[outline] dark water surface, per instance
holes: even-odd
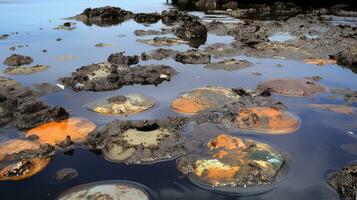
[[[326,177],[330,172],[357,159],[356,155],[345,152],[340,148],[341,144],[357,143],[357,137],[357,120],[356,115],[345,115],[306,107],[310,103],[323,103],[344,104],[343,99],[328,99],[329,94],[322,94],[313,97],[299,98],[275,96],[288,106],[290,112],[298,116],[302,121],[300,129],[293,133],[284,135],[271,135],[242,133],[236,132],[231,134],[244,136],[273,144],[288,154],[288,174],[272,190],[262,194],[250,196],[233,196],[214,192],[197,187],[186,178],[181,176],[176,169],[176,161],[172,161],[143,165],[126,165],[107,161],[100,156],[81,148],[76,148],[72,155],[67,155],[62,152],[57,154],[43,171],[29,179],[21,181],[0,181],[0,199],[53,199],[63,191],[77,185],[96,181],[121,179],[137,182],[150,188],[154,199],[268,199],[275,200],[280,199],[299,200],[338,199],[338,195],[327,186]],[[161,0],[123,0],[119,1],[67,0],[58,1],[50,0],[0,0],[0,34],[19,32],[11,35],[7,40],[0,41],[0,62],[13,53],[28,55],[35,59],[33,64],[43,64],[52,66],[47,71],[30,75],[11,75],[1,74],[6,66],[0,65],[0,75],[13,78],[28,86],[38,83],[46,82],[56,84],[59,77],[68,75],[78,67],[92,63],[105,61],[111,52],[124,51],[128,54],[140,54],[145,51],[153,50],[156,48],[135,42],[138,38],[132,33],[137,29],[159,29],[165,26],[160,22],[147,27],[130,20],[116,26],[107,27],[87,26],[80,22],[76,23],[77,29],[72,31],[52,30],[57,26],[64,23],[63,19],[81,13],[86,7],[96,7],[108,5],[121,7],[134,12],[157,12],[172,7]],[[169,108],[170,102],[180,93],[198,87],[210,85],[233,87],[255,88],[259,82],[273,78],[319,76],[323,78],[320,83],[330,88],[349,88],[357,91],[357,75],[350,70],[336,65],[327,65],[323,66],[311,65],[298,61],[274,59],[263,59],[239,56],[255,64],[253,67],[233,72],[218,71],[206,69],[201,65],[186,65],[169,60],[140,62],[140,64],[166,64],[175,68],[180,73],[169,82],[165,82],[156,87],[139,85],[127,86],[115,91],[107,92],[83,92],[77,93],[67,89],[58,93],[48,95],[43,98],[48,104],[64,106],[74,116],[86,117],[100,126],[118,118],[131,120],[144,119],[152,119],[178,115]],[[153,98],[158,102],[158,106],[153,109],[135,116],[125,117],[102,116],[87,110],[82,106],[95,100],[112,95],[130,93],[140,93]],[[78,169],[79,175],[76,179],[58,183],[55,178],[56,171],[65,167]],[[19,137],[24,137],[22,133],[15,130],[0,129],[0,142]],[[231,43],[233,38],[209,34],[206,45],[218,42]],[[65,55],[78,56],[76,60],[58,61],[56,57]],[[93,45],[101,42],[113,44],[112,47],[97,48]],[[183,45],[172,47],[178,50],[188,50],[190,46]],[[18,48],[13,52],[8,48],[19,45],[28,45],[28,47]],[[260,72],[261,76],[252,75],[253,72]],[[63,38],[58,43],[55,38]],[[43,53],[42,49],[47,49],[48,53]],[[283,67],[276,67],[279,63]],[[200,16],[204,14],[195,12]],[[227,17],[227,21],[233,20]]]

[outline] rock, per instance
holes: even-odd
[[[4,34],[0,36],[0,40],[5,40],[11,35],[7,34]]]
[[[129,95],[124,95],[116,96],[99,100],[91,103],[85,106],[86,107],[90,110],[101,114],[120,115],[126,115],[137,114],[151,108],[155,105],[155,101],[152,99],[148,97],[138,94],[127,94]]]
[[[68,55],[63,55],[65,56],[59,56],[55,58],[59,61],[66,61],[78,59],[80,57]]]
[[[106,158],[112,161],[130,163],[147,163],[176,158],[177,156],[182,155],[185,151],[183,139],[180,133],[181,129],[186,123],[186,118],[166,118],[161,120],[127,121],[122,121],[116,120],[104,126],[92,133],[87,137],[86,146],[92,149],[102,150]]]
[[[270,89],[271,92],[282,95],[295,96],[308,96],[324,92],[327,90],[324,87],[317,83],[316,82],[305,79],[293,79],[283,78],[281,79],[274,79],[263,82],[258,85],[257,88],[261,90],[265,90]]]
[[[113,53],[107,58],[108,62],[114,65],[123,65],[128,66],[137,64],[139,61],[139,57],[135,55],[136,56],[125,56],[124,53],[126,52],[119,52],[117,53]]]
[[[5,74],[16,75],[27,75],[40,72],[46,71],[49,67],[50,66],[44,65],[34,65],[36,66],[28,67],[7,67],[4,71]]]
[[[238,49],[233,47],[232,45],[221,43],[215,43],[210,45],[209,45],[206,47],[205,47],[204,51],[209,54],[213,56],[212,57],[216,58],[225,57],[230,57],[239,55],[239,53]]]
[[[64,108],[60,107],[51,107],[42,102],[34,91],[26,87],[24,87],[19,83],[12,79],[0,77],[0,106],[1,110],[0,115],[0,126],[2,126],[20,129],[27,129],[32,128],[41,124],[52,121],[56,121],[68,118],[69,115]]]
[[[146,61],[147,60],[152,60],[150,59],[157,60],[161,60],[170,58],[174,58],[179,51],[174,50],[170,49],[159,48],[159,49],[154,50],[148,53],[145,53],[145,52],[141,54],[141,59]]]
[[[198,48],[198,47],[206,42],[207,38],[207,29],[201,22],[197,21],[186,21],[183,23],[177,28],[175,33],[177,37],[181,38],[181,39],[189,41],[192,47]]]
[[[182,22],[197,20],[199,19],[199,17],[187,14],[179,11],[175,9],[169,9],[171,10],[166,10],[162,11],[161,15],[161,19],[163,23],[167,25],[171,25],[175,23]]]
[[[326,65],[335,64],[337,63],[336,60],[330,59],[305,59],[304,62],[308,64],[322,65]]]
[[[176,71],[172,68],[168,66],[162,65],[150,65],[138,66],[130,68],[126,67],[120,67],[113,65],[109,63],[99,63],[97,64],[93,64],[86,66],[81,67],[72,73],[71,77],[60,78],[59,82],[67,87],[70,87],[76,91],[80,91],[84,90],[89,91],[102,91],[115,90],[121,88],[122,86],[129,85],[137,84],[148,85],[148,84],[157,85],[165,81],[169,81],[171,77],[175,75]],[[163,78],[159,77],[163,74],[167,75],[170,78]]]
[[[134,17],[135,16],[132,12],[124,10],[118,7],[113,7],[107,6],[105,7],[93,8],[89,8],[85,9],[82,13],[76,16],[71,18],[82,22],[87,25],[92,26],[93,24],[99,26],[110,26],[118,24],[123,22]]]
[[[350,89],[342,89],[338,88],[336,89],[331,89],[332,96],[330,98],[342,97],[347,104],[357,103],[357,91],[354,91]]]
[[[73,179],[77,177],[78,175],[78,171],[72,168],[63,168],[59,170],[56,173],[56,179],[57,181],[61,181]]]
[[[228,59],[229,60],[224,60],[219,62],[211,63],[208,64],[204,67],[209,69],[220,70],[233,71],[242,69],[250,67],[253,65],[252,63],[246,60],[242,60]]]
[[[325,110],[332,112],[343,114],[353,114],[354,112],[354,111],[353,107],[342,105],[325,104],[309,104],[308,106],[313,108],[317,108]]]
[[[177,45],[188,44],[190,43],[186,41],[178,38],[164,37],[155,37],[152,39],[137,39],[136,41],[140,43],[146,44],[154,46],[170,46]]]
[[[9,57],[7,57],[3,63],[4,64],[10,66],[18,66],[31,64],[33,61],[33,59],[31,57],[17,54],[13,54]]]
[[[203,186],[210,187],[215,190],[228,191],[232,188],[236,190],[243,189],[256,186],[260,186],[273,184],[277,177],[283,173],[285,164],[285,161],[282,153],[267,144],[259,142],[249,139],[245,139],[224,134],[220,134],[207,142],[204,147],[204,153],[188,155],[179,160],[177,168],[183,174],[189,177],[191,181]]]
[[[60,25],[54,28],[54,30],[66,30],[71,31],[76,29],[76,23],[66,22],[62,25]]]
[[[56,38],[56,40],[57,42],[62,41],[62,38]]]
[[[134,33],[134,35],[138,36],[142,36],[157,35],[163,35],[171,33],[173,31],[170,29],[163,29],[159,31],[155,30],[146,30],[138,29],[140,30],[135,30]]]
[[[39,143],[28,140],[14,139],[13,139],[1,144],[0,151],[0,161],[4,159],[6,156],[14,154],[17,154],[23,151],[30,150],[36,150],[40,149],[40,145]]]
[[[161,15],[158,13],[137,13],[139,14],[135,14],[134,20],[138,23],[142,23],[151,24],[157,23],[161,18]]]
[[[102,182],[86,184],[80,186],[76,186],[76,187],[67,191],[61,195],[58,199],[61,200],[85,199],[114,199],[120,200],[119,199],[127,200],[131,199],[140,200],[148,200],[152,198],[149,195],[141,185],[132,182],[120,181]]]
[[[217,1],[219,0],[199,0],[195,2],[195,5],[198,10],[216,10],[220,5],[221,4]]]
[[[335,189],[338,194],[339,194],[341,199],[346,200],[352,200],[356,198],[357,196],[357,165],[356,163],[344,167],[334,174],[328,178],[328,182],[331,187]]]
[[[72,143],[71,141],[78,142],[82,142],[87,136],[91,132],[96,128],[96,125],[92,122],[86,119],[82,118],[71,118],[56,122],[51,122],[43,124],[31,129],[26,132],[26,137],[33,136],[31,135],[36,135],[37,137],[36,141],[42,144],[58,145],[62,145],[62,147],[66,147]],[[66,143],[62,143],[67,141],[67,146]]]
[[[35,84],[34,87],[34,91],[38,93],[42,96],[43,96],[49,93],[54,93],[59,92],[61,91],[61,87],[60,89],[57,85],[52,85],[48,83],[38,83],[40,84]]]
[[[348,48],[340,52],[333,56],[337,61],[337,64],[350,68],[352,71],[357,72],[357,48]]]
[[[94,45],[96,46],[95,47],[101,48],[102,47],[112,47],[113,45],[114,44],[106,43],[98,43]]]
[[[208,54],[202,51],[192,49],[185,52],[181,52],[177,53],[175,57],[175,61],[180,62],[186,64],[206,64],[210,63],[211,56]]]

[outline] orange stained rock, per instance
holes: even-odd
[[[218,152],[213,155],[214,158],[222,158],[228,155],[230,153],[226,152],[228,151],[222,150]]]
[[[223,180],[225,181],[230,180],[234,180],[236,175],[240,168],[237,166],[233,166],[235,167],[225,168],[213,167],[207,169],[207,175],[206,177],[211,180],[210,181],[214,183],[218,183]]]
[[[79,142],[83,141],[89,133],[93,131],[97,127],[94,123],[86,119],[82,118],[71,118],[57,122],[50,122],[39,126],[29,130],[26,134],[26,136],[35,135],[39,136],[38,142],[42,144],[47,143],[53,145],[57,144],[62,141],[66,139],[67,136],[70,136],[72,141]]]
[[[299,121],[296,117],[289,113],[284,111],[272,108],[266,107],[256,107],[250,108],[241,109],[237,118],[237,123],[240,128],[246,130],[265,133],[278,134],[290,133],[298,129],[299,125]]]
[[[50,158],[34,158],[30,160],[29,160],[27,164],[28,164],[26,169],[22,169],[18,166],[22,166],[18,163],[21,163],[22,161],[12,164],[4,168],[0,171],[0,181],[5,180],[15,180],[13,181],[22,180],[28,178],[36,174],[42,170],[46,167],[50,160]],[[15,169],[23,170],[21,171],[23,172],[16,175],[9,175],[9,171],[11,171]]]
[[[354,112],[353,107],[342,105],[325,104],[309,104],[309,106],[313,108],[317,108],[327,110],[329,111],[338,113],[343,114],[352,114]]]
[[[194,114],[198,112],[207,108],[209,106],[199,102],[193,100],[195,99],[189,99],[181,97],[179,97],[172,102],[171,107],[176,111],[180,113],[189,114]]]
[[[247,147],[247,144],[243,142],[243,140],[239,138],[233,137],[229,135],[224,134],[220,134],[214,139],[208,142],[208,147],[212,149],[219,148],[223,148],[231,150],[248,148]],[[222,157],[222,154],[221,155]]]
[[[10,140],[0,145],[0,160],[1,160],[7,155],[9,155],[19,153],[25,150],[35,150],[40,148],[40,144],[39,143],[27,140],[15,139],[11,140]]]
[[[336,60],[330,59],[307,59],[303,61],[308,64],[322,65],[331,64],[336,64],[337,62]]]

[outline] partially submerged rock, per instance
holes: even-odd
[[[172,101],[171,106],[172,109],[177,112],[187,114],[194,114],[200,111],[207,109],[214,109],[223,105],[237,100],[240,96],[236,93],[233,90],[221,87],[214,87],[210,86],[208,87],[198,88],[194,90],[184,93]]]
[[[133,56],[127,56],[123,54],[126,52],[119,52],[117,53],[112,53],[108,58],[108,62],[114,65],[123,65],[128,66],[136,64],[139,62],[139,57],[135,55]]]
[[[139,13],[135,14],[134,20],[138,23],[141,23],[152,24],[156,23],[161,19],[161,15],[158,13]]]
[[[205,66],[205,68],[217,70],[221,70],[232,71],[238,70],[250,67],[253,65],[252,63],[246,60],[238,60],[232,59],[229,59],[225,60],[213,63],[210,63]]]
[[[90,110],[101,114],[122,115],[127,115],[136,114],[142,112],[151,108],[155,105],[155,101],[152,99],[148,97],[138,94],[130,94],[126,95],[121,95],[103,99],[96,101],[85,106]]]
[[[154,46],[170,46],[177,45],[188,44],[188,42],[184,40],[178,38],[166,37],[155,37],[152,39],[137,39],[136,41],[140,43],[146,44]]]
[[[210,54],[208,54],[202,51],[193,49],[185,52],[181,52],[177,53],[175,57],[175,61],[180,62],[186,64],[206,64],[210,63],[211,58]]]
[[[70,22],[65,22],[65,23],[54,28],[54,30],[66,30],[71,31],[76,29],[76,23]]]
[[[59,181],[63,181],[73,179],[77,177],[78,175],[78,171],[72,168],[63,168],[59,170],[56,173],[56,180]]]
[[[300,122],[295,116],[283,110],[267,107],[254,107],[252,108],[242,108],[239,113],[236,119],[239,128],[245,131],[249,131],[266,133],[273,134],[283,134],[292,132],[296,131],[299,127]]]
[[[51,107],[42,102],[38,97],[38,94],[32,90],[26,87],[24,87],[16,81],[8,78],[0,77],[0,126],[10,127],[20,129],[27,129],[32,128],[39,125],[47,122],[56,121],[68,118],[69,115],[64,108],[60,107]]]
[[[357,72],[357,48],[355,48],[351,47],[353,48],[348,48],[340,52],[333,56],[337,61],[337,64],[350,68],[353,72]]]
[[[40,144],[36,142],[28,140],[14,139],[1,144],[0,149],[0,161],[4,159],[7,156],[12,154],[16,154],[26,150],[36,150],[40,149]]]
[[[175,33],[177,37],[181,38],[181,39],[189,41],[192,46],[193,47],[197,48],[201,45],[205,43],[207,39],[207,29],[201,22],[197,21],[185,21],[178,27]]]
[[[58,200],[91,199],[96,199],[129,200],[150,200],[151,198],[142,186],[135,183],[129,182],[112,181],[112,182],[106,181],[104,182],[92,183],[78,186],[66,192],[59,197]]]
[[[257,88],[261,90],[265,90],[270,89],[271,92],[274,93],[282,95],[293,96],[308,96],[324,92],[327,90],[324,87],[317,83],[313,81],[304,79],[285,78],[281,78],[279,79],[274,79],[263,82],[259,84]]]
[[[98,129],[87,137],[86,145],[92,149],[102,150],[102,151],[107,159],[112,161],[130,163],[147,163],[175,158],[180,155],[182,155],[185,151],[183,139],[180,133],[182,128],[186,122],[186,118],[167,118],[162,120],[128,121],[122,121],[116,120]]]
[[[331,89],[330,91],[332,94],[333,95],[329,97],[332,98],[342,97],[347,104],[352,104],[357,102],[357,91],[354,91],[350,89],[334,88],[336,89]]]
[[[180,159],[178,163],[178,170],[189,177],[193,182],[206,187],[213,187],[218,190],[222,190],[234,188],[243,190],[247,187],[266,185],[273,184],[283,170],[285,163],[282,153],[267,144],[259,142],[249,139],[245,139],[224,134],[221,134],[207,142],[205,146],[205,153],[189,155]]]
[[[97,127],[94,123],[86,119],[82,118],[70,118],[68,119],[57,122],[51,122],[38,126],[27,131],[26,136],[28,137],[36,135],[36,141],[42,144],[59,145],[61,142],[66,140],[68,135],[72,141],[77,142],[82,142],[90,132],[91,132]]]
[[[132,67],[133,68],[125,67],[120,67],[113,65],[109,63],[99,63],[81,67],[74,72],[73,72],[71,77],[60,78],[59,81],[66,86],[70,87],[76,91],[80,91],[84,90],[89,91],[102,91],[115,90],[127,85],[139,84],[146,85],[152,84],[153,85],[157,85],[165,81],[170,81],[170,78],[176,74],[176,71],[172,68],[168,66],[164,65],[148,65]]]
[[[50,67],[47,65],[34,65],[36,66],[28,67],[7,67],[4,71],[5,74],[16,75],[26,75],[35,73],[40,72],[42,72],[48,69]]]
[[[106,43],[98,43],[94,45],[96,46],[95,47],[101,48],[102,47],[112,47],[113,45],[114,44]]]
[[[318,58],[320,59],[305,59],[304,62],[308,64],[321,65],[325,65],[336,64],[337,62],[336,60],[332,59]]]
[[[142,36],[157,35],[163,35],[171,33],[172,31],[171,29],[167,29],[155,30],[145,30],[139,29],[134,31],[134,35],[138,36]]]
[[[89,8],[85,9],[82,13],[76,16],[71,18],[76,20],[81,21],[85,24],[90,26],[94,24],[94,25],[101,26],[109,26],[118,24],[123,22],[129,19],[134,17],[134,15],[132,12],[124,10],[118,7],[113,7],[108,6],[104,7],[94,8]]]
[[[357,164],[355,163],[344,167],[334,174],[328,178],[328,182],[331,187],[335,189],[338,194],[339,194],[341,199],[346,200],[352,200],[356,198],[357,196]]]
[[[200,19],[199,18],[199,17],[181,12],[175,9],[169,9],[171,10],[166,10],[162,11],[161,15],[161,19],[163,23],[167,25],[171,25],[175,23],[182,22],[192,21]]]
[[[18,54],[13,54],[9,57],[7,57],[3,63],[4,64],[10,66],[15,66],[28,65],[32,63],[33,61],[33,59],[31,57]]]
[[[0,40],[5,40],[11,35],[7,34],[4,34],[0,36]]]
[[[216,43],[209,45],[206,47],[205,47],[204,51],[209,54],[216,58],[225,57],[230,57],[239,55],[239,49],[236,48],[231,45],[222,43]]]
[[[141,59],[146,61],[147,60],[161,60],[170,58],[174,58],[179,51],[174,50],[170,49],[159,48],[147,53],[145,52],[141,54]]]
[[[332,112],[343,114],[350,114],[354,113],[354,111],[353,107],[349,106],[341,105],[325,104],[309,104],[308,106],[313,108],[317,108],[325,110]]]

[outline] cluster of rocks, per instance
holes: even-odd
[[[29,56],[22,55],[18,54],[12,54],[12,55],[6,58],[3,63],[4,64],[8,66],[4,71],[5,74],[30,74],[47,70],[50,67],[46,65],[22,66],[24,65],[28,65],[32,63],[33,61],[33,59]]]

